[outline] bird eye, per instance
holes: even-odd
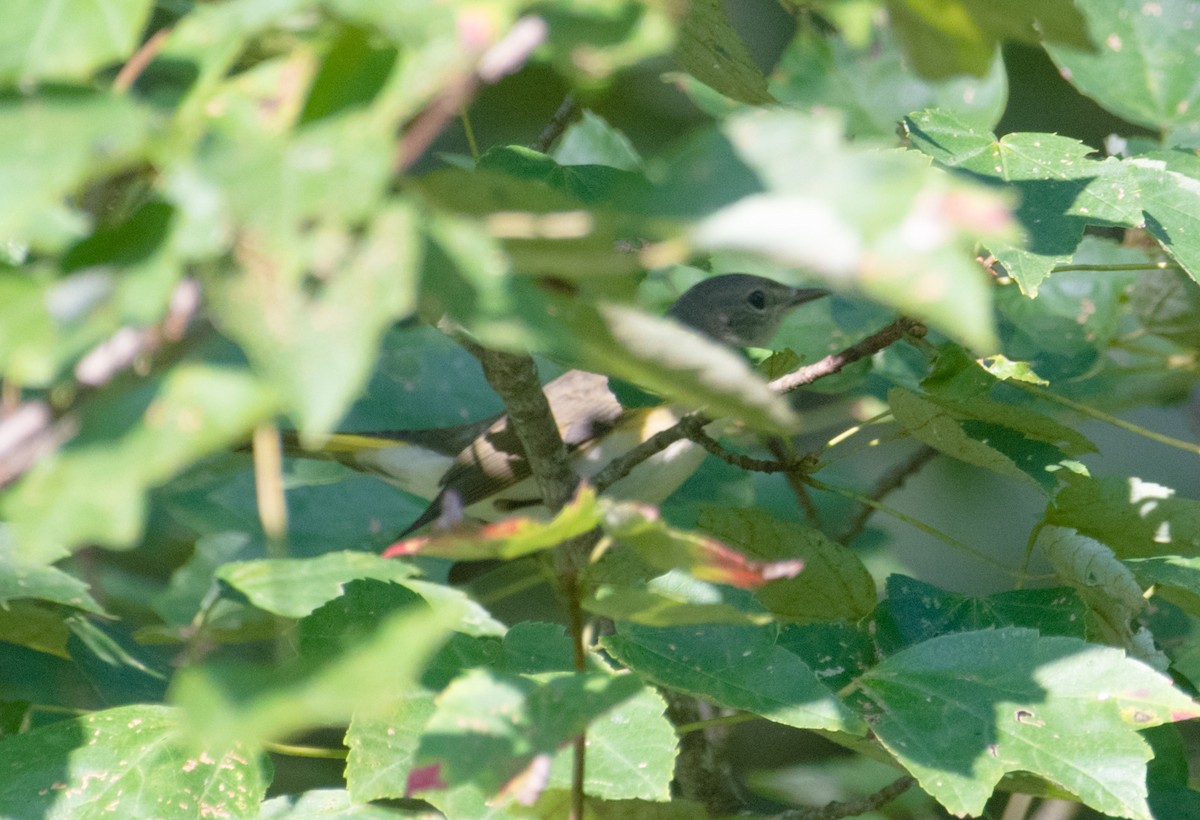
[[[765,308],[766,304],[766,298],[765,293],[761,290],[753,290],[748,297],[748,301],[751,306],[757,310],[761,310]]]

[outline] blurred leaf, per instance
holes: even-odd
[[[0,608],[0,641],[17,646],[27,647],[36,651],[70,660],[68,644],[71,634],[67,621],[63,614],[28,601],[17,601]]]
[[[1042,39],[1085,48],[1089,46],[1084,20],[1071,0],[1014,0],[1000,8],[984,0],[888,0],[887,4],[890,20],[916,69],[921,75],[936,79],[966,72],[980,77],[987,72],[1000,41],[1009,39],[1038,45]]]
[[[732,417],[761,432],[792,433],[800,422],[785,398],[769,389],[765,380],[751,369],[744,358],[725,345],[712,340],[670,318],[659,317],[612,301],[546,296],[524,300],[530,313],[530,321],[547,340],[544,350],[566,358],[572,365],[624,379],[693,410],[700,409],[713,418]],[[663,413],[679,414],[678,408],[668,408],[645,417],[646,427],[667,421]]]
[[[690,213],[707,206],[691,238],[705,250],[752,252],[791,267],[813,270],[837,288],[854,288],[878,302],[919,318],[976,350],[993,352],[996,346],[990,304],[990,287],[973,256],[976,243],[995,241],[1014,233],[1006,202],[993,193],[942,174],[917,154],[845,142],[840,122],[831,116],[816,117],[785,110],[756,110],[735,115],[725,122],[721,142],[697,143],[662,172],[668,183],[657,194],[659,207],[668,206]]]
[[[998,354],[980,361],[980,363],[988,373],[1000,381],[1009,381],[1009,380],[1043,386],[1049,385],[1048,381],[1042,378],[1035,372],[1028,362],[1011,360],[1004,356]]]
[[[638,692],[589,724],[587,736],[587,753],[584,788],[589,797],[605,800],[642,800],[663,803],[671,799],[670,785],[674,774],[678,738],[674,727],[665,716],[667,705],[662,695],[650,687],[642,687]],[[573,750],[569,747],[561,750],[555,758],[549,776],[548,788],[570,789]]]
[[[0,497],[0,510],[12,525],[18,559],[23,563],[50,563],[84,542],[97,542],[115,548],[130,548],[143,530],[146,493],[200,457],[242,439],[257,422],[270,416],[276,407],[272,394],[241,368],[192,360],[179,363],[168,373],[142,380],[125,392],[107,391],[86,405],[80,421],[80,434],[54,455],[42,459],[20,482]]]
[[[749,711],[775,722],[800,728],[822,729],[860,735],[866,731],[864,723],[844,706],[798,657],[776,645],[776,639],[769,629],[735,626],[678,627],[661,629],[619,623],[616,633],[602,639],[602,646],[624,664],[657,683],[708,700],[725,707]]]
[[[1052,134],[1017,133],[998,138],[945,111],[924,111],[905,118],[905,128],[915,147],[934,158],[939,164],[983,178],[1008,183],[1020,194],[1020,204],[1015,214],[1027,236],[1022,246],[1000,238],[983,242],[1028,295],[1033,296],[1056,264],[1067,262],[1075,252],[1086,224],[1141,225],[1144,202],[1142,189],[1129,165],[1110,158],[1100,161],[1086,158],[1093,150],[1079,141]]]
[[[418,690],[396,697],[392,702],[379,710],[373,719],[354,718],[344,740],[350,750],[346,766],[346,779],[350,792],[356,800],[363,802],[387,798],[404,798],[406,791],[407,781],[424,728],[435,711],[435,693]]]
[[[0,37],[0,83],[27,87],[45,81],[87,80],[96,70],[126,57],[134,50],[153,4],[152,0],[69,0],[48,4],[39,0],[11,0],[6,9],[6,25]]]
[[[989,68],[980,76],[959,75],[927,80],[915,72],[889,26],[875,26],[870,41],[855,45],[836,35],[821,36],[803,28],[784,53],[772,77],[771,92],[784,104],[806,108],[835,108],[845,111],[847,135],[893,137],[900,121],[911,112],[933,107],[953,112],[983,128],[993,128],[999,120],[1007,100],[1007,79],[998,49]]]
[[[477,669],[457,679],[441,694],[418,747],[417,765],[436,769],[438,779],[449,786],[469,782],[492,794],[503,789],[510,794],[521,790],[520,781],[534,770],[549,766],[551,756],[602,715],[643,690],[643,685],[636,676],[601,673],[548,673],[534,677],[499,674]],[[541,772],[542,783],[529,785],[534,797],[544,786],[545,771]],[[634,730],[627,726],[621,731],[627,738]]]
[[[244,816],[255,815],[271,777],[265,761],[249,744],[239,743],[225,752],[211,746],[204,753],[188,747],[177,710],[159,705],[138,705],[111,709],[60,721],[46,727],[0,740],[0,752],[5,760],[5,776],[0,787],[0,812],[7,816],[84,817],[110,813],[131,817],[198,815],[209,812]]]
[[[418,572],[415,568],[400,561],[389,560],[368,553],[352,552],[335,552],[308,559],[277,559],[253,561],[226,561],[219,566],[216,576],[248,597],[254,605],[273,613],[293,618],[305,617],[318,607],[344,594],[347,582],[367,578],[403,584],[404,580],[411,578]]]
[[[1065,485],[1056,495],[1046,517],[1049,524],[1072,528],[1111,547],[1118,558],[1127,559],[1173,554],[1188,557],[1200,556],[1200,501],[1176,497],[1173,489],[1134,477],[1111,476],[1094,479],[1068,476]]]
[[[365,805],[365,799],[360,802],[352,797],[352,792],[339,789],[312,789],[299,794],[277,796],[263,802],[256,816],[262,820],[316,820],[320,818],[346,818],[350,820],[394,820],[398,813],[389,808]]]
[[[607,505],[603,525],[606,532],[620,543],[632,547],[647,564],[663,570],[682,568],[698,580],[725,584],[744,589],[759,589],[773,581],[793,578],[804,569],[805,562],[794,557],[782,560],[762,561],[754,560],[711,537],[669,527],[659,516],[655,508],[631,503]]]
[[[774,101],[762,71],[756,64],[742,39],[730,23],[723,0],[692,0],[682,24],[674,56],[675,61],[694,77],[729,98],[753,105],[767,104]]]
[[[1172,686],[1169,679],[1116,650],[1065,637],[1042,637],[1030,629],[1007,628],[946,635],[915,645],[888,658],[860,678],[861,691],[875,717],[871,727],[880,741],[917,778],[919,785],[955,814],[978,814],[1005,772],[1023,770],[1048,779],[1099,811],[1120,816],[1150,818],[1145,799],[1145,765],[1152,752],[1136,731],[1199,715],[1200,707]],[[937,725],[940,731],[930,734],[928,726]]]
[[[902,575],[893,574],[887,578],[887,596],[875,611],[873,633],[883,654],[889,654],[944,634],[1010,626],[1034,629],[1045,635],[1057,635],[1086,639],[1085,616],[1088,610],[1083,600],[1071,590],[1063,587],[1044,589],[1010,591],[983,597],[963,596]]]
[[[549,154],[561,166],[587,165],[602,165],[627,171],[638,171],[642,164],[642,160],[629,138],[593,111],[585,109],[581,114],[581,119],[569,126]]]
[[[88,584],[72,575],[56,567],[33,564],[26,566],[12,560],[11,555],[14,545],[6,542],[8,536],[5,528],[0,528],[0,609],[7,608],[13,601],[31,599],[58,604],[99,615],[106,615],[103,608],[90,593]]]
[[[372,714],[387,707],[397,692],[409,691],[452,628],[459,613],[435,609],[420,603],[394,612],[374,622],[374,629],[368,632],[361,623],[346,637],[339,651],[334,637],[330,643],[316,642],[316,658],[301,658],[269,667],[255,665],[211,664],[186,668],[172,682],[171,699],[185,708],[189,737],[212,740],[234,738],[253,744],[288,735],[303,728],[344,724],[355,714]],[[319,609],[312,615],[314,627],[331,618]],[[348,601],[335,605],[344,609]]]
[[[601,2],[565,3],[549,3],[539,8],[539,15],[548,26],[542,51],[556,69],[575,84],[588,88],[601,86],[616,72],[643,60],[670,51],[678,32],[677,9],[668,4],[646,3],[635,0],[601,0]]]
[[[76,192],[84,183],[132,164],[143,156],[152,121],[149,112],[125,96],[80,93],[46,94],[33,97],[0,100],[0,144],[6,148],[0,155],[0,176],[7,181],[0,189],[0,236],[18,239],[37,229],[37,221],[46,220],[68,194]]]
[[[803,571],[791,579],[772,580],[757,590],[756,595],[772,612],[784,618],[802,622],[813,621],[856,620],[870,613],[876,602],[875,582],[854,552],[824,536],[819,530],[794,523],[776,520],[759,509],[744,509],[709,507],[701,512],[700,526],[715,535],[769,565],[797,560],[803,564]]]
[[[595,492],[585,487],[552,520],[545,522],[526,517],[514,517],[473,529],[467,524],[461,530],[426,536],[411,537],[397,543],[384,552],[385,558],[416,555],[467,560],[481,560],[491,558],[509,560],[533,553],[551,549],[564,541],[587,532],[599,524],[600,516]]]
[[[1193,67],[1196,56],[1195,9],[1187,0],[1165,0],[1151,6],[1131,0],[1093,0],[1079,4],[1095,49],[1081,49],[1065,43],[1047,43],[1047,51],[1068,81],[1105,108],[1128,120],[1168,135],[1167,145],[1198,145],[1200,138],[1200,90],[1196,87]]]

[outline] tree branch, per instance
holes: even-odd
[[[771,389],[780,393],[789,392],[836,373],[848,365],[873,355],[908,335],[923,337],[925,327],[917,320],[903,317],[837,354],[832,354],[810,365],[804,366],[769,383]],[[712,419],[698,411],[683,417],[678,423],[660,432],[607,465],[593,477],[592,482],[599,493],[627,475],[637,466],[673,443],[685,438],[694,438]]]
[[[854,801],[833,802],[816,809],[801,809],[785,812],[777,816],[779,820],[841,820],[841,818],[855,817],[881,807],[901,795],[915,784],[915,778],[905,775],[875,793]]]

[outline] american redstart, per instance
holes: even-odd
[[[407,534],[439,518],[452,502],[471,516],[492,520],[512,510],[539,504],[538,492],[516,434],[504,417],[451,428],[385,433],[331,435],[318,453],[377,475],[409,493],[432,500],[428,508],[406,529]],[[624,408],[610,388],[608,377],[580,370],[569,370],[544,385],[550,407],[579,474],[585,478],[656,433],[676,423],[683,411],[670,405]],[[828,294],[827,290],[796,288],[750,274],[725,274],[706,279],[687,290],[666,313],[669,317],[731,347],[765,347],[792,308]],[[681,439],[643,463],[609,489],[611,495],[657,504],[666,499],[698,468],[706,453],[691,441]]]

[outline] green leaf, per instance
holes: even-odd
[[[1121,644],[1132,652],[1134,648],[1132,621],[1146,606],[1141,587],[1129,569],[1117,559],[1110,548],[1093,539],[1063,527],[1047,526],[1040,530],[1034,544],[1048,559],[1059,580],[1073,587],[1099,620],[1102,637],[1107,642]]]
[[[778,645],[800,658],[826,687],[834,691],[841,691],[852,684],[858,677],[878,662],[878,649],[874,636],[863,622],[834,621],[785,626],[780,633]]]
[[[365,801],[356,801],[350,792],[338,789],[313,789],[297,795],[280,795],[262,803],[256,816],[262,820],[316,820],[320,818],[346,818],[350,820],[394,820],[398,814],[389,808],[364,805]]]
[[[1156,594],[1176,605],[1191,615],[1200,616],[1200,558],[1189,558],[1173,555],[1126,560],[1122,562],[1137,578],[1141,585],[1157,587]]]
[[[668,527],[653,507],[628,502],[606,505],[603,528],[619,543],[632,547],[646,563],[661,570],[683,568],[698,580],[725,584],[744,589],[757,589],[781,578],[792,579],[804,569],[804,562],[793,556],[781,560],[757,561],[708,536]]]
[[[745,43],[730,23],[724,2],[720,0],[694,0],[689,6],[681,27],[674,58],[679,65],[697,79],[733,100],[753,105],[767,104],[774,101],[762,70],[755,64]]]
[[[1006,3],[1002,9],[984,0],[888,0],[887,4],[890,20],[916,69],[921,75],[937,79],[961,73],[983,76],[991,64],[999,42],[1008,38],[1037,45],[1042,39],[1066,43],[1085,49],[1089,46],[1083,19],[1071,0],[1018,0]]]
[[[438,698],[436,708],[426,727],[417,752],[417,766],[435,768],[439,780],[451,786],[469,782],[490,793],[522,790],[521,779],[528,774],[531,767],[540,768],[550,763],[550,757],[595,720],[642,690],[643,686],[636,676],[605,673],[549,673],[532,677],[500,674],[476,669],[455,680]],[[542,785],[534,781],[527,786],[537,793]]]
[[[785,434],[796,431],[799,421],[785,399],[769,389],[765,380],[751,369],[744,358],[727,347],[673,321],[610,301],[582,304],[578,299],[548,297],[542,305],[529,304],[529,310],[543,309],[536,321],[540,332],[557,335],[546,351],[566,356],[573,364],[624,379],[692,409],[701,409],[714,418],[729,417],[740,419],[755,430]],[[551,315],[556,326],[549,326]]]
[[[875,582],[854,552],[828,538],[814,528],[775,519],[755,507],[743,509],[709,507],[701,512],[700,526],[749,555],[767,561],[798,560],[803,562],[803,571],[793,578],[773,580],[757,590],[756,595],[770,610],[780,616],[800,622],[813,621],[856,620],[870,613],[876,602]]]
[[[801,30],[784,53],[772,76],[771,91],[780,102],[797,107],[810,108],[818,106],[840,109],[845,113],[848,136],[892,137],[898,124],[910,112],[933,107],[953,112],[984,129],[996,126],[1007,102],[1007,83],[1003,61],[998,51],[983,76],[956,75],[938,79],[925,79],[916,72],[896,41],[892,27],[876,25],[865,42],[851,44],[847,38]]]
[[[38,0],[12,0],[6,7],[6,24],[0,37],[0,83],[27,87],[45,81],[87,80],[96,70],[131,55],[146,23],[153,0],[68,0],[48,4]]]
[[[642,159],[628,137],[608,123],[604,118],[590,110],[585,109],[581,115],[581,119],[569,126],[549,154],[561,166],[586,165],[601,165],[628,171],[640,170]]]
[[[344,203],[352,220],[368,207],[372,189],[380,183],[385,166],[379,166],[377,153],[362,144],[336,153],[340,157],[354,157],[354,161],[311,172],[310,151],[332,152],[332,144],[309,140],[269,160],[251,155],[235,159],[222,173],[237,172],[225,180],[234,214],[244,224],[242,274],[209,281],[215,320],[244,348],[252,363],[277,387],[305,442],[312,444],[331,431],[367,380],[385,329],[416,307],[416,278],[419,262],[415,214],[403,201],[391,201],[377,210],[361,232],[342,222],[343,214],[323,212],[326,199]],[[315,239],[305,236],[300,224],[305,219],[328,220]],[[315,188],[323,184],[336,187],[317,196]],[[288,201],[287,209],[264,201]],[[302,278],[301,271],[314,277],[321,284]]]
[[[346,766],[346,778],[349,789],[355,800],[362,801],[404,797],[407,790],[407,780],[412,768],[421,734],[435,710],[435,695],[431,692],[418,690],[398,696],[390,703],[382,707],[370,718],[355,718],[346,732],[345,743],[350,748]]]
[[[600,86],[616,72],[648,58],[668,52],[673,45],[678,31],[677,10],[671,7],[631,0],[605,0],[601,2],[547,4],[539,9],[539,15],[548,26],[542,52],[558,72],[584,88]]]
[[[116,548],[130,548],[142,532],[147,492],[202,456],[243,439],[256,423],[275,412],[273,395],[240,367],[190,360],[176,365],[170,372],[137,382],[128,392],[105,391],[83,409],[79,435],[54,455],[44,458],[0,499],[0,510],[12,525],[17,557],[21,562],[50,563],[84,542],[96,542]]]
[[[1136,174],[1129,165],[1110,158],[1102,161],[1087,158],[1093,149],[1076,140],[1051,134],[1017,133],[998,138],[945,111],[924,111],[905,118],[905,128],[914,146],[946,167],[965,171],[975,176],[1010,184],[1021,197],[1015,214],[1027,236],[1024,245],[1001,239],[983,242],[1027,294],[1033,296],[1056,264],[1067,262],[1075,252],[1087,224],[1141,225],[1144,202]]]
[[[1110,546],[1119,558],[1125,559],[1174,554],[1189,557],[1200,555],[1200,501],[1176,497],[1173,489],[1134,477],[1110,476],[1096,479],[1068,476],[1064,487],[1057,494],[1047,516],[1047,523],[1072,528]]]
[[[1125,817],[1151,818],[1146,802],[1145,767],[1152,754],[1136,730],[1197,716],[1200,709],[1165,677],[1118,651],[1065,637],[1043,637],[1028,629],[1004,629],[946,635],[916,645],[888,658],[860,678],[861,690],[874,717],[871,727],[882,744],[953,814],[978,814],[1005,772],[1024,771],[1041,776],[1099,811]]]
[[[327,613],[317,610],[311,617],[313,630],[322,630],[328,637],[313,633],[309,639],[312,655],[270,667],[228,664],[187,667],[173,681],[171,698],[185,709],[189,736],[209,740],[237,738],[249,744],[286,736],[300,729],[348,722],[352,714],[372,715],[387,708],[398,692],[410,691],[437,649],[444,643],[458,615],[418,603],[367,623],[348,621],[337,614],[356,602],[337,599]],[[365,586],[353,596],[368,596],[373,593]],[[418,596],[405,590],[411,601]]]
[[[7,182],[0,190],[0,236],[19,239],[39,229],[37,222],[50,218],[53,211],[61,207],[64,197],[80,188],[85,182],[129,165],[143,155],[152,122],[148,111],[125,96],[97,94],[45,94],[30,98],[11,98],[0,102],[0,144],[6,147],[0,158],[0,174]]]
[[[615,634],[602,639],[602,645],[622,663],[659,684],[709,700],[726,707],[750,711],[772,721],[801,728],[823,729],[861,735],[867,730],[864,723],[849,711],[797,656],[777,645],[772,630],[751,627],[727,626],[680,627],[663,629],[620,624]]]
[[[1196,282],[1200,282],[1200,158],[1191,151],[1158,152],[1126,161],[1132,168],[1141,189],[1145,212],[1144,222],[1146,229],[1172,258],[1182,266]]]
[[[1166,0],[1149,6],[1132,0],[1093,0],[1079,5],[1095,48],[1083,49],[1060,43],[1047,43],[1047,51],[1059,67],[1063,76],[1084,94],[1123,118],[1168,135],[1167,145],[1197,145],[1200,138],[1200,91],[1194,82],[1195,38],[1195,8],[1184,0]]]
[[[726,585],[701,581],[682,570],[673,570],[657,577],[647,577],[654,573],[634,551],[607,551],[588,571],[584,578],[587,590],[583,605],[588,612],[615,620],[650,626],[678,626],[714,623],[763,624],[771,622],[772,616],[749,592]]]
[[[385,558],[415,555],[466,560],[502,559],[511,560],[526,555],[551,549],[564,541],[587,532],[600,524],[600,513],[595,492],[585,486],[551,521],[542,521],[527,517],[514,517],[473,529],[469,527],[440,534],[411,537],[395,544],[384,553]]]
[[[198,816],[210,812],[235,816],[255,815],[270,779],[269,766],[248,744],[239,743],[225,751],[213,746],[202,752],[187,745],[178,710],[158,705],[138,705],[111,709],[60,721],[46,727],[0,740],[3,776],[0,780],[0,814],[13,817],[97,817],[105,813],[128,817]]]
[[[970,464],[983,467],[999,474],[1029,482],[1049,495],[1057,484],[1057,477],[1070,460],[1062,450],[1052,444],[1036,439],[1017,429],[985,420],[967,418],[935,401],[902,387],[889,390],[888,403],[898,422],[917,439],[945,454]]]
[[[1011,358],[1025,360],[1042,376],[1061,389],[1078,379],[1090,376],[1105,362],[1104,351],[1129,331],[1129,294],[1138,292],[1139,273],[1135,271],[1107,270],[1107,266],[1152,265],[1154,261],[1144,248],[1123,247],[1114,241],[1085,236],[1071,260],[1072,266],[1085,266],[1080,270],[1060,270],[1039,286],[1036,298],[1030,298],[1015,287],[998,288],[997,305],[1005,321],[1002,326],[1006,354]],[[1099,395],[1111,392],[1101,389]]]
[[[1146,331],[1169,339],[1185,347],[1200,350],[1200,288],[1184,272],[1176,270],[1151,270],[1143,273],[1131,294],[1131,305]]]
[[[660,206],[704,217],[692,232],[693,242],[705,250],[750,252],[788,266],[812,270],[836,287],[852,287],[878,302],[921,319],[972,348],[991,352],[995,349],[990,286],[974,258],[974,245],[1013,234],[1013,226],[1004,198],[941,173],[917,154],[845,142],[840,121],[829,115],[818,117],[785,110],[752,110],[728,118],[720,138],[696,142],[661,173],[671,183],[656,193]]]
[[[104,609],[89,592],[87,583],[56,567],[35,564],[26,566],[13,561],[11,555],[14,545],[7,543],[8,530],[0,525],[0,609],[6,608],[15,600],[34,599],[66,606],[100,615],[106,614]]]
[[[984,597],[963,596],[902,575],[893,574],[887,578],[887,598],[881,602],[874,615],[874,633],[880,650],[888,654],[943,634],[1012,626],[1035,629],[1043,634],[1085,638],[1085,617],[1087,610],[1083,600],[1071,590],[1064,588],[1008,591]]]
[[[367,578],[401,583],[417,574],[417,570],[408,564],[361,552],[335,552],[308,559],[278,559],[251,561],[229,561],[221,563],[215,575],[246,596],[255,606],[278,615],[301,619],[323,604],[342,595],[348,582]]]
[[[674,727],[665,715],[667,705],[662,695],[649,687],[644,687],[631,697],[591,722],[588,727],[584,791],[591,797],[606,800],[639,800],[665,802],[671,799],[670,787],[674,772],[678,739]],[[549,788],[568,790],[571,785],[573,749],[565,748],[555,758],[549,776]]]

